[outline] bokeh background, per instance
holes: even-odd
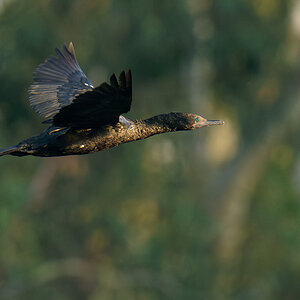
[[[29,107],[27,89],[31,83],[33,69],[65,42],[73,41],[81,67],[95,85],[107,80],[111,73],[132,68],[134,87],[133,105],[128,117],[141,118],[172,111],[194,112],[208,118],[225,120],[225,126],[163,135],[117,147],[108,151],[80,157],[49,158],[23,157],[1,157],[0,165],[0,299],[110,300],[195,299],[300,299],[300,147],[299,140],[300,118],[300,1],[284,0],[127,0],[0,0],[0,144],[3,149],[45,129],[36,113]]]

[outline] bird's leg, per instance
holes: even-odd
[[[129,119],[125,118],[124,116],[120,115],[119,118],[119,123],[124,127],[128,129],[128,128],[134,124],[134,122]]]

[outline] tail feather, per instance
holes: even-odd
[[[12,154],[20,149],[16,146],[11,146],[13,147],[9,147],[2,150],[0,150],[0,156],[9,155],[7,154]]]

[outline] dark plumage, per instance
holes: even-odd
[[[30,106],[45,119],[44,123],[52,124],[44,132],[37,136],[31,137],[14,146],[0,151],[0,156],[8,154],[18,156],[30,155],[47,157],[69,155],[86,154],[111,148],[120,144],[142,139],[158,134],[166,132],[197,129],[206,126],[223,124],[223,121],[209,121],[196,114],[182,113],[171,113],[159,115],[145,120],[129,120],[120,114],[127,113],[130,109],[132,97],[132,80],[130,71],[121,73],[118,80],[114,74],[110,77],[110,84],[103,83],[95,89],[77,63],[72,42],[67,48],[65,44],[62,52],[56,47],[57,56],[52,56],[39,66],[34,73],[34,81],[29,90]]]

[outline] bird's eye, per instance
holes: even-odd
[[[199,117],[197,117],[196,120],[198,123],[200,121]]]

